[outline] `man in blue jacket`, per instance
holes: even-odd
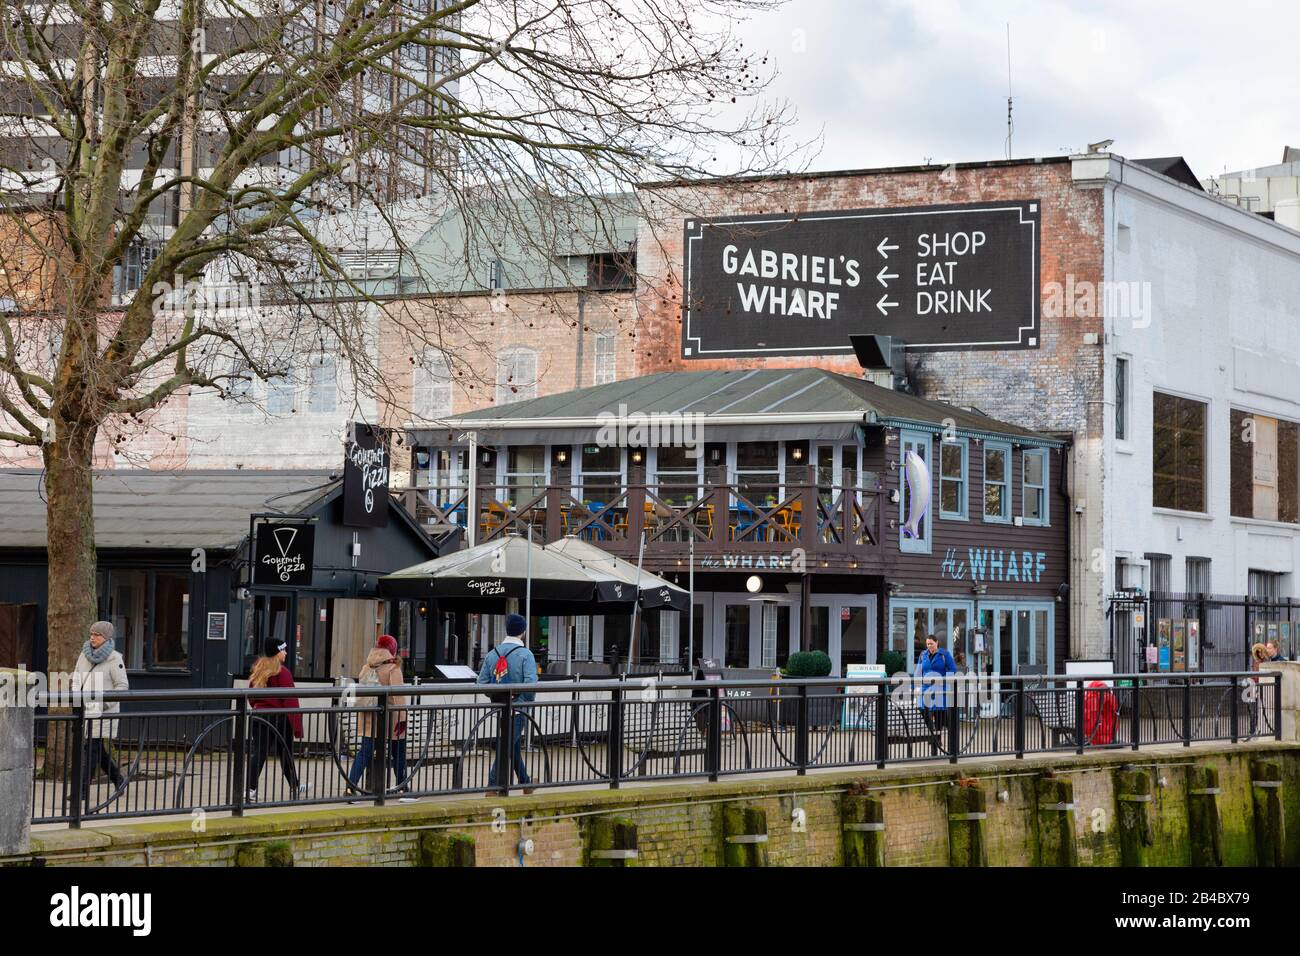
[[[477,681],[479,685],[538,683],[538,672],[534,656],[523,641],[527,628],[526,620],[518,614],[510,614],[506,620],[506,638],[485,656]],[[512,739],[512,765],[525,794],[533,793],[522,753],[521,740],[527,717],[521,708],[514,711]],[[498,756],[494,755],[489,772],[489,787],[500,788],[498,773]],[[532,703],[536,694],[525,692],[514,695],[514,704]],[[507,796],[507,789],[490,789],[486,797]],[[501,737],[497,752],[499,755],[505,732],[504,721],[498,721],[501,725]]]
[[[920,706],[933,733],[932,748],[937,752],[942,728],[946,722],[946,710],[950,702],[948,686],[948,680],[956,675],[958,671],[951,653],[940,646],[933,634],[926,637],[926,650],[919,655],[916,672],[920,690]]]

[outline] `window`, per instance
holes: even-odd
[[[735,478],[739,494],[752,505],[775,504],[780,482],[778,441],[761,441],[757,442],[738,442],[736,448],[736,465]]]
[[[243,411],[250,407],[248,403],[252,397],[253,378],[250,363],[241,353],[232,360],[230,384],[227,388],[227,394],[236,401],[238,410]]]
[[[128,669],[184,669],[189,667],[190,609],[189,576],[186,572],[111,570],[103,573],[99,580],[98,616],[113,623],[115,631],[115,647],[122,655]]]
[[[1049,522],[1047,489],[1049,469],[1046,449],[1025,450],[1022,455],[1022,516],[1025,524],[1046,526]]]
[[[1115,372],[1115,427],[1116,439],[1122,441],[1127,440],[1128,398],[1128,376],[1129,362],[1127,358],[1117,358]]]
[[[622,449],[616,446],[586,445],[582,447],[581,462],[581,485],[580,496],[584,504],[604,507],[622,494]]]
[[[655,491],[659,497],[672,504],[684,504],[695,499],[698,495],[701,484],[700,470],[703,459],[697,449],[675,446],[656,448],[655,480]]]
[[[160,251],[160,246],[152,243],[132,243],[127,249],[121,262],[115,271],[116,275],[116,292],[120,295],[137,291],[141,288],[144,279]]]
[[[331,413],[335,411],[337,403],[337,368],[335,359],[330,355],[314,361],[310,366],[308,405],[310,411],[317,413]]]
[[[525,348],[509,348],[499,354],[497,364],[496,400],[498,404],[508,404],[535,398],[537,393],[537,354],[533,350]]]
[[[1236,409],[1230,411],[1230,508],[1232,516],[1300,524],[1300,426],[1294,423]]]
[[[517,506],[521,506],[536,497],[545,486],[547,477],[545,454],[545,447],[540,445],[510,446],[507,453],[505,478],[509,500]]]
[[[1248,592],[1250,597],[1275,601],[1282,597],[1282,573],[1251,569],[1248,573]]]
[[[412,413],[418,419],[428,421],[448,417],[452,411],[452,385],[450,371],[445,355],[441,351],[431,350],[425,352],[413,371],[412,394]]]
[[[290,374],[275,375],[268,383],[266,408],[267,412],[274,415],[287,414],[293,411],[295,395],[295,384]]]
[[[992,522],[1007,522],[1011,521],[1010,448],[1006,444],[986,443],[984,450],[984,520]]]
[[[1211,575],[1211,558],[1187,557],[1186,562],[1186,579],[1185,592],[1189,594],[1212,594]]]
[[[1153,397],[1153,505],[1160,508],[1196,512],[1205,512],[1205,469],[1206,403],[1156,392]]]
[[[629,289],[633,286],[635,266],[635,258],[626,254],[600,253],[587,257],[587,285],[592,288],[611,289]]]
[[[591,654],[591,616],[580,616],[573,619],[573,639],[574,643],[573,654],[573,659],[583,661],[590,660]]]
[[[678,653],[677,649],[679,637],[680,611],[659,611],[658,618],[658,662],[663,663],[671,663],[677,660]]]
[[[616,381],[616,366],[615,335],[613,331],[597,333],[595,340],[595,359],[594,384],[600,385]]]
[[[488,269],[489,275],[489,289],[497,290],[505,288],[504,266],[502,260],[498,259],[490,260]]]
[[[908,453],[914,454],[929,468],[931,441],[928,434],[903,431],[901,435],[900,466],[898,474],[900,487],[899,506],[900,551],[930,554],[930,516],[928,512],[916,522],[914,528],[908,525],[908,521],[916,511],[912,498],[912,490],[906,478],[906,465]]]
[[[1149,561],[1150,571],[1150,591],[1154,593],[1167,594],[1171,592],[1171,559],[1170,555],[1150,554],[1143,556]]]
[[[964,519],[967,517],[967,491],[968,449],[966,441],[943,441],[940,450],[940,517]]]

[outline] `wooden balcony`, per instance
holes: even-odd
[[[479,486],[476,500],[477,541],[482,542],[514,533],[548,543],[572,534],[594,543],[613,554],[636,561],[643,533],[646,563],[650,568],[673,568],[693,550],[699,567],[720,568],[749,566],[729,560],[749,556],[790,556],[801,548],[809,567],[830,570],[860,570],[867,573],[883,571],[886,494],[880,490],[837,486],[793,485],[767,489],[731,484],[679,487],[641,484],[579,488],[567,485]],[[409,488],[393,492],[427,529],[434,533],[467,527],[469,496],[465,487]]]

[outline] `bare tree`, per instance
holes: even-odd
[[[470,224],[487,221],[486,206],[507,223],[520,202],[535,207],[535,221],[562,230],[552,204],[587,209],[596,224],[608,219],[610,195],[631,198],[637,181],[709,175],[722,155],[734,173],[776,169],[785,110],[737,108],[763,87],[770,67],[735,37],[736,23],[779,0],[67,0],[41,3],[0,0],[0,263],[7,288],[0,296],[0,441],[40,449],[48,501],[50,669],[70,669],[96,608],[92,473],[96,441],[119,442],[177,393],[208,389],[237,402],[249,380],[282,377],[313,350],[345,356],[355,380],[385,386],[357,306],[374,293],[344,268],[318,229],[323,217],[366,207],[397,236],[403,224],[384,212],[393,200],[413,196],[461,210]],[[209,307],[194,291],[217,274],[251,280],[277,306]],[[467,263],[484,238],[466,233]]]

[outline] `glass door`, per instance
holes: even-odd
[[[1037,605],[1017,605],[981,606],[981,624],[987,630],[985,639],[989,646],[989,660],[995,673],[1003,674],[1040,673],[1052,673],[1055,667],[1054,652],[1054,608],[1049,604]]]

